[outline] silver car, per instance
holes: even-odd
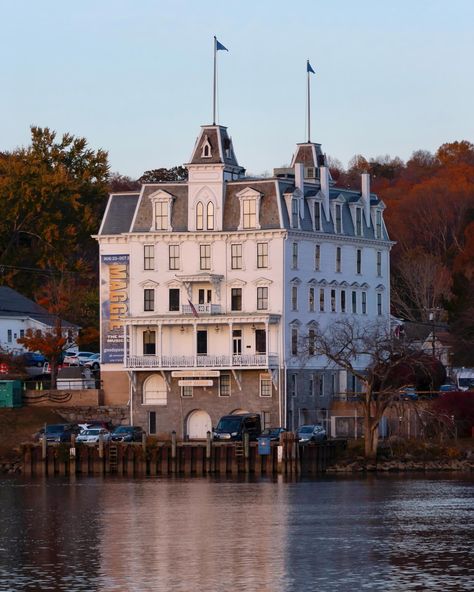
[[[318,424],[312,424],[310,425],[306,425],[300,426],[297,430],[297,435],[299,443],[304,443],[322,441],[326,440],[327,436],[326,431],[322,425]]]
[[[99,442],[99,438],[102,438],[103,442],[110,442],[111,433],[104,428],[91,428],[83,430],[77,437],[75,442],[80,443],[94,444]]]

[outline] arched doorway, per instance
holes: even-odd
[[[162,376],[155,374],[148,377],[145,381],[143,387],[143,403],[146,405],[167,405],[167,391],[166,384]]]
[[[208,413],[202,410],[194,410],[189,416],[187,422],[187,434],[190,439],[206,439],[207,435],[207,432],[212,430],[212,422],[210,417]]]

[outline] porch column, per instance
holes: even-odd
[[[128,353],[127,348],[127,336],[128,332],[127,328],[127,324],[124,324],[123,327],[124,352],[124,356],[123,363],[124,361],[124,366],[127,367],[127,357]]]
[[[158,348],[158,354],[159,366],[162,367],[162,346],[163,342],[162,337],[162,323],[158,323],[157,328],[158,337],[157,342]]]
[[[195,320],[193,323],[194,345],[193,343],[194,362],[194,366],[197,367],[197,324]]]
[[[231,320],[229,323],[229,351],[230,361],[230,365],[233,366],[233,324]]]

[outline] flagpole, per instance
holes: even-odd
[[[308,143],[310,143],[310,134],[311,125],[310,114],[310,73],[308,65],[309,65],[309,59],[307,62],[307,103],[308,125]]]
[[[216,64],[217,44],[217,40],[215,35],[214,37],[214,61],[213,82],[213,125],[217,124],[216,123],[216,83],[217,73]]]

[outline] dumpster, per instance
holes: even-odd
[[[22,398],[21,381],[17,380],[5,380],[0,382],[0,408],[5,408],[22,407]]]
[[[258,440],[258,454],[263,455],[269,455],[271,452],[270,438],[268,437],[260,437],[256,440]]]

